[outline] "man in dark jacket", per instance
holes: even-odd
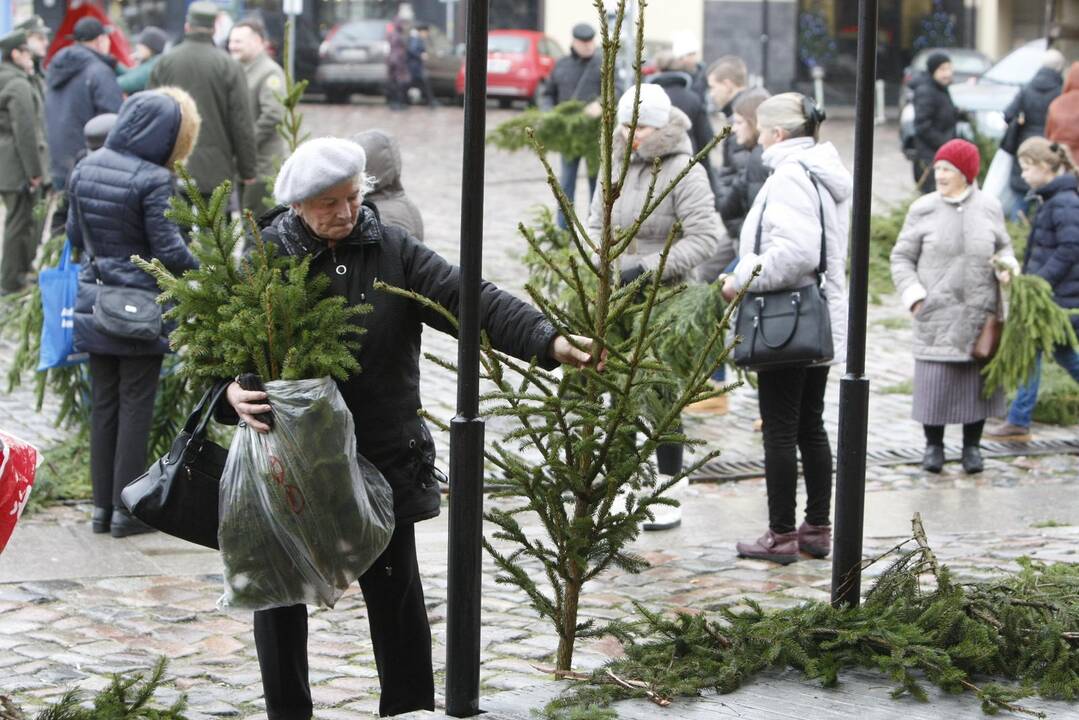
[[[410,299],[372,288],[375,280],[425,296],[455,314],[459,311],[458,270],[396,225],[383,225],[374,206],[362,204],[366,153],[354,143],[336,138],[320,138],[304,143],[280,169],[274,195],[282,207],[275,216],[263,216],[263,237],[288,255],[312,257],[311,271],[329,277],[331,294],[346,298],[349,305],[369,304],[374,308],[362,321],[366,331],[357,358],[363,370],[338,386],[354,418],[358,452],[381,471],[393,489],[396,526],[386,551],[360,579],[382,691],[379,712],[383,716],[434,708],[431,636],[416,555],[414,523],[439,515],[440,495],[434,462],[434,442],[419,413],[419,351],[423,324],[453,334],[454,326],[439,313]],[[307,662],[307,609],[303,604],[255,612],[254,635],[262,674],[267,716],[273,720],[311,718],[312,705]],[[563,362],[581,366],[591,361],[589,355],[573,348],[535,308],[486,282],[481,286],[480,320],[493,346],[526,362],[534,358],[548,370]],[[245,391],[232,381],[217,416],[242,421],[260,433],[270,429],[255,417],[270,410],[265,393]]]
[[[1062,73],[1066,62],[1062,52],[1050,48],[1043,57],[1042,65],[1028,84],[1023,87],[1006,109],[1004,115],[1009,128],[1004,137],[1010,142],[1001,144],[1001,149],[1015,155],[1026,138],[1044,136],[1049,106],[1053,100],[1061,94],[1063,83]],[[1023,179],[1020,164],[1015,162],[1012,168],[1010,185],[1020,199],[1025,198],[1030,189]],[[1021,200],[1017,208],[1005,208],[1005,212],[1012,215],[1027,204]]]
[[[659,73],[648,78],[648,82],[661,86],[670,99],[673,106],[681,110],[689,118],[691,125],[689,135],[695,155],[713,139],[714,134],[705,103],[693,88],[694,77],[691,73],[696,71],[696,61],[691,59],[691,65],[687,65],[669,53],[660,53],[655,61]],[[718,189],[715,172],[706,157],[702,163],[708,175],[710,185],[715,193]]]
[[[434,94],[430,79],[426,69],[427,53],[427,43],[430,32],[428,24],[421,24],[411,31],[407,45],[407,59],[410,78],[408,89],[418,88],[423,95],[425,102],[431,109],[440,105]]]
[[[49,65],[46,76],[45,115],[53,186],[59,190],[64,189],[76,156],[83,147],[83,126],[92,118],[103,113],[117,113],[123,101],[123,93],[117,82],[115,71],[116,60],[109,55],[110,38],[101,22],[94,17],[85,17],[77,22],[74,29],[75,43],[56,54]]]
[[[539,109],[549,110],[559,104],[572,100],[580,101],[586,104],[585,113],[598,118],[600,111],[597,100],[601,87],[601,55],[597,50],[594,27],[586,23],[579,23],[573,27],[573,38],[569,54],[559,58],[547,79],[539,97]],[[560,185],[570,204],[574,203],[576,191],[577,179],[581,158],[562,156],[561,161]],[[589,172],[589,200],[594,196],[597,181],[596,176]],[[563,228],[569,226],[560,209],[558,215],[558,225]]]
[[[202,125],[197,145],[186,166],[202,194],[207,197],[224,181],[239,178],[245,187],[257,182],[255,135],[247,84],[242,67],[225,52],[217,52],[213,42],[214,25],[218,11],[218,5],[204,0],[198,0],[189,6],[184,41],[163,56],[151,73],[148,87],[174,86],[182,88],[194,98],[202,119]]]
[[[27,285],[37,245],[32,213],[33,205],[44,176],[43,103],[31,80],[34,69],[32,53],[28,47],[26,32],[17,30],[0,38],[0,150],[0,195],[6,208],[2,255],[0,259],[0,293],[6,294],[19,291]]]
[[[953,66],[949,56],[943,53],[933,53],[927,60],[926,76],[915,86],[913,102],[915,115],[915,146],[916,158],[913,164],[914,179],[924,194],[935,191],[935,179],[931,170],[936,151],[947,142],[956,137],[956,126],[960,116],[947,89],[953,78]]]

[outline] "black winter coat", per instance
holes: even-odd
[[[1079,191],[1079,179],[1071,173],[1059,177],[1035,192],[1041,204],[1034,218],[1024,260],[1024,272],[1042,277],[1052,286],[1056,302],[1063,308],[1079,308]],[[1072,323],[1079,331],[1079,317],[1072,316]]]
[[[383,473],[393,489],[397,522],[415,522],[437,516],[440,508],[440,490],[435,474],[433,440],[424,420],[417,414],[422,405],[419,394],[419,354],[423,324],[453,335],[455,330],[443,316],[403,297],[371,289],[375,279],[425,296],[457,315],[459,269],[395,225],[383,225],[374,206],[365,204],[355,230],[332,250],[313,236],[295,213],[283,208],[262,218],[263,237],[289,256],[313,256],[312,271],[324,273],[331,279],[331,293],[345,297],[351,305],[369,303],[374,310],[357,320],[365,329],[358,358],[362,371],[337,384],[354,418],[358,451]],[[556,331],[536,308],[484,281],[480,300],[482,325],[495,348],[526,361],[537,356],[545,368],[558,366],[547,354]],[[219,407],[219,417],[226,418],[230,407]]]
[[[98,279],[105,285],[159,290],[156,281],[129,260],[134,253],[148,260],[158,258],[173,274],[198,267],[180,234],[178,226],[163,216],[173,192],[173,176],[165,166],[173,151],[181,124],[180,107],[174,100],[158,93],[138,93],[125,103],[104,147],[86,156],[72,172],[69,185],[70,202],[66,230],[73,247],[86,250],[95,258],[92,265],[84,254],[75,309],[74,342],[78,351],[121,356],[165,354],[169,349],[165,333],[155,342],[122,340],[103,335],[94,326],[92,311],[97,297]],[[83,233],[84,223],[91,236],[88,243]],[[78,210],[83,212],[83,224],[79,221]]]
[[[716,208],[723,220],[728,233],[737,243],[744,220],[756,197],[771,173],[770,169],[764,165],[762,158],[764,147],[758,143],[753,149],[733,154],[732,167],[725,167],[718,173],[718,182],[719,188],[716,194]],[[733,141],[733,135],[727,139]]]
[[[123,93],[118,84],[114,68],[117,61],[76,43],[60,51],[50,62],[46,76],[45,119],[51,164],[50,168],[54,187],[59,190],[65,187],[77,154],[86,146],[82,127],[92,118],[100,114],[118,112],[123,100]]]
[[[571,49],[570,53],[560,58],[555,65],[545,82],[540,95],[540,109],[548,110],[561,103],[571,100],[578,100],[587,104],[599,97],[601,86],[601,76],[602,58],[599,50],[589,58],[582,58]]]
[[[1005,120],[1010,125],[1014,122],[1023,121],[1019,128],[1015,151],[1027,138],[1044,136],[1049,104],[1062,92],[1063,80],[1061,73],[1042,66],[1029,83],[1022,88],[1005,111]],[[1030,189],[1021,176],[1021,168],[1017,162],[1012,166],[1011,185],[1014,191],[1021,196],[1026,195]]]
[[[691,125],[689,135],[695,155],[712,140],[714,134],[705,103],[692,87],[693,77],[687,73],[674,71],[661,73],[652,77],[647,81],[663,88],[674,106],[681,110],[689,118]],[[706,157],[702,164],[708,175],[710,185],[714,193],[718,192],[717,177]]]
[[[915,147],[918,158],[927,164],[931,164],[938,149],[956,136],[956,126],[959,119],[959,115],[947,87],[941,85],[927,75],[915,87],[913,103],[915,112]]]

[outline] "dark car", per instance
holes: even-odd
[[[331,102],[346,102],[352,93],[385,94],[387,78],[386,57],[389,49],[388,34],[392,27],[392,19],[366,19],[342,23],[331,29],[319,49],[319,62],[315,75],[315,84]],[[455,54],[451,45],[439,28],[431,26],[427,43],[427,60],[425,65],[434,93],[452,97],[457,73],[462,64],[462,58]]]
[[[509,107],[513,100],[523,100],[533,104],[543,82],[551,72],[557,59],[565,53],[555,40],[535,30],[491,30],[488,37],[487,91],[488,97],[496,97],[502,107]],[[465,87],[465,70],[463,64],[457,74],[455,88],[458,97],[463,96]]]
[[[1032,79],[1041,66],[1043,56],[1047,49],[1047,42],[1043,39],[1030,42],[1012,51],[973,82],[953,83],[948,89],[957,109],[969,118],[974,131],[993,140],[999,140],[1003,135],[1007,126],[1004,120],[1004,111],[1022,87]],[[908,103],[902,110],[900,116],[900,138],[906,148],[914,133],[914,106]]]

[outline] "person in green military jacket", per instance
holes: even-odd
[[[118,82],[122,90],[128,95],[145,90],[153,69],[162,56],[169,39],[164,30],[154,26],[147,26],[140,32],[135,45],[134,56],[138,63],[135,67],[128,69],[118,66]]]
[[[284,118],[285,109],[280,99],[285,90],[285,72],[266,52],[266,32],[262,23],[254,19],[246,19],[238,22],[231,28],[228,44],[229,53],[240,63],[245,73],[254,123],[257,164],[257,182],[242,189],[242,207],[258,217],[268,210],[263,199],[270,197],[266,179],[275,176],[277,164],[285,158],[286,150],[285,143],[277,129]]]
[[[148,89],[169,86],[180,87],[194,98],[202,119],[201,131],[194,151],[188,161],[187,167],[202,194],[208,197],[222,181],[240,178],[244,187],[257,181],[255,135],[246,80],[241,66],[226,53],[216,48],[213,43],[213,30],[219,6],[205,0],[196,0],[188,9],[184,40],[160,59],[151,72]]]
[[[31,76],[33,83],[43,99],[45,90],[43,63],[48,51],[50,30],[45,24],[43,19],[39,15],[35,15],[17,24],[14,29],[26,31],[27,45],[31,51],[33,57],[34,71]]]
[[[7,210],[0,264],[0,293],[7,294],[23,290],[29,281],[37,245],[32,214],[33,204],[43,180],[45,146],[43,104],[41,95],[35,90],[31,76],[34,70],[33,55],[27,44],[27,32],[16,30],[0,38],[0,150],[0,195]]]

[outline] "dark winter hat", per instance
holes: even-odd
[[[205,29],[213,29],[220,9],[215,3],[204,0],[198,0],[189,6],[186,18],[188,24],[193,27]]]
[[[110,131],[116,123],[118,115],[114,113],[106,113],[91,118],[84,126],[84,137],[87,148],[91,151],[97,150],[103,146]]]
[[[27,41],[27,33],[23,30],[15,30],[0,37],[0,52],[6,58],[11,51],[25,46]]]
[[[168,41],[168,35],[160,28],[153,26],[148,26],[139,34],[137,42],[144,45],[152,51],[155,55],[159,55],[163,52]]]
[[[947,162],[956,168],[966,179],[969,184],[973,184],[978,176],[980,169],[980,154],[977,147],[973,143],[960,139],[954,139],[944,144],[937,152],[934,158],[934,164],[939,161]]]
[[[95,40],[102,35],[106,34],[106,30],[103,24],[97,18],[91,17],[84,17],[75,24],[73,34],[74,39],[78,42],[87,42]]]
[[[951,63],[952,61],[949,55],[941,52],[937,52],[930,55],[927,60],[927,70],[930,75],[933,75],[940,66],[946,63]]]
[[[582,22],[575,25],[572,31],[572,36],[575,40],[586,41],[592,40],[595,36],[595,30],[590,24]]]
[[[28,34],[41,34],[46,35],[50,33],[50,29],[46,25],[43,19],[37,15],[32,15],[31,17],[21,22],[14,27],[19,30],[23,30]]]

